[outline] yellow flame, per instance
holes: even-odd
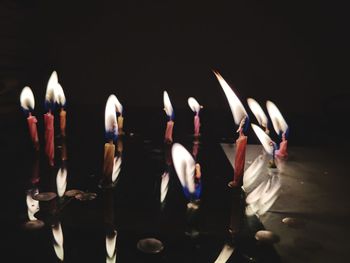
[[[56,182],[57,192],[58,196],[61,197],[63,196],[66,190],[67,182],[67,170],[64,168],[60,168],[58,171],[56,178]]]
[[[167,91],[164,91],[163,94],[163,99],[164,109],[167,115],[167,116],[171,117],[173,114],[173,108],[168,94]]]
[[[56,97],[57,89],[58,79],[57,72],[55,71],[53,71],[48,81],[47,87],[46,90],[45,100],[48,102],[54,102],[56,101]]]
[[[188,104],[192,111],[196,113],[198,113],[200,111],[201,107],[200,105],[195,98],[191,97],[189,97],[188,100]]]
[[[281,113],[277,107],[273,102],[268,100],[266,103],[267,110],[273,125],[275,131],[278,135],[281,132],[285,133],[288,129],[288,126],[286,122]]]
[[[116,96],[112,94],[112,95],[109,96],[106,103],[105,112],[105,128],[106,132],[112,132],[117,133],[118,131],[118,126],[116,112],[116,100],[117,100]]]
[[[258,122],[262,127],[267,128],[268,124],[268,119],[266,115],[261,107],[257,101],[252,98],[248,98],[247,101],[249,107],[253,113],[256,118]]]
[[[254,124],[251,124],[252,127],[255,133],[263,146],[265,150],[268,154],[273,155],[274,148],[272,144],[273,142],[269,136],[258,126]]]
[[[106,250],[107,254],[106,261],[109,262],[115,262],[116,258],[116,245],[117,231],[113,231],[115,232],[111,235],[106,235]]]
[[[35,105],[35,102],[33,93],[30,87],[26,86],[27,87],[24,87],[20,95],[20,101],[22,108],[26,109],[27,110],[34,109]]]
[[[244,118],[249,116],[248,115],[243,105],[232,89],[218,72],[214,71],[214,73],[218,80],[225,94],[229,104],[234,120],[236,125],[239,125]]]
[[[66,102],[66,100],[64,92],[62,87],[59,82],[55,85],[56,101],[59,105],[64,105]]]
[[[190,193],[194,193],[195,191],[194,175],[195,171],[195,161],[192,156],[182,145],[178,143],[174,143],[172,147],[172,152],[173,164],[179,179],[183,187],[186,187],[189,191]]]

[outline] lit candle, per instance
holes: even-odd
[[[200,120],[199,113],[201,108],[203,108],[204,107],[200,105],[195,98],[191,97],[189,98],[188,99],[188,104],[191,109],[195,114],[194,119],[194,135],[197,139],[200,135]]]
[[[174,113],[172,105],[169,97],[167,91],[164,91],[163,94],[163,99],[164,109],[169,119],[167,123],[165,134],[165,138],[164,141],[169,144],[173,142],[173,138],[172,138],[174,122],[173,120],[174,118]]]
[[[118,126],[116,114],[116,108],[115,99],[116,99],[115,95],[110,95],[106,103],[105,112],[105,127],[106,137],[107,141],[104,146],[104,157],[103,170],[104,182],[108,184],[112,183],[112,178],[114,165],[115,147],[113,141],[117,140],[118,134]]]
[[[61,136],[63,136],[63,137],[67,134],[65,133],[66,129],[66,113],[65,108],[66,100],[62,86],[58,83],[56,85],[56,101],[60,108],[60,114],[59,112],[60,120],[60,126]]]
[[[247,101],[249,107],[256,118],[260,126],[262,126],[265,130],[266,133],[269,134],[268,125],[268,119],[265,113],[260,105],[257,101],[252,98],[248,98]]]
[[[34,147],[38,152],[39,148],[39,142],[37,128],[37,121],[36,117],[32,115],[31,111],[35,110],[34,109],[35,103],[34,96],[32,90],[28,87],[27,86],[23,88],[23,89],[20,96],[20,101],[22,109],[26,112],[28,112],[28,116],[27,119],[30,137],[32,141]]]
[[[247,128],[249,121],[248,115],[242,104],[239,99],[233,91],[232,89],[218,72],[214,70],[214,74],[215,74],[224,92],[229,104],[234,120],[236,125],[240,125],[237,131],[239,133],[239,137],[236,141],[236,150],[234,166],[234,176],[233,180],[229,184],[230,187],[241,187],[243,183],[243,179],[245,160],[246,148],[247,140],[247,136],[244,135],[244,130]]]
[[[270,162],[270,166],[271,168],[275,168],[276,166],[274,161],[275,159],[276,144],[260,127],[254,124],[251,124],[253,130],[261,143],[263,147],[266,152],[267,153],[272,156],[272,160]]]
[[[48,107],[48,112],[44,114],[45,136],[45,151],[46,155],[48,158],[49,163],[52,167],[54,164],[54,116],[52,113],[56,99],[56,92],[58,80],[56,71],[53,71],[48,82],[46,91],[45,102],[47,109]]]
[[[266,105],[267,109],[274,128],[275,132],[280,136],[282,141],[280,142],[279,149],[276,150],[276,156],[280,158],[285,159],[288,157],[287,148],[288,140],[287,142],[287,137],[289,130],[288,124],[286,122],[281,113],[277,107],[273,102],[267,100]]]

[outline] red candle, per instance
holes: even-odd
[[[51,113],[51,111],[50,111],[45,114],[44,115],[45,135],[45,152],[48,158],[49,162],[49,163],[52,167],[54,164],[54,117]]]
[[[200,119],[198,113],[194,116],[194,136],[197,137],[199,136],[200,126]]]
[[[166,129],[165,131],[164,142],[169,144],[173,142],[173,136],[172,138],[174,124],[173,117],[174,113],[173,108],[171,104],[171,102],[167,92],[165,90],[163,93],[163,99],[164,109],[169,119],[167,123]]]
[[[60,118],[60,127],[61,135],[64,136],[65,136],[66,124],[66,112],[63,107],[62,109],[61,107],[60,116],[59,114]]]
[[[35,116],[32,116],[31,112],[30,114],[29,112],[29,117],[27,119],[30,136],[33,143],[34,145],[34,147],[38,152],[39,148],[39,142],[37,128],[37,120]]]
[[[275,152],[276,156],[282,159],[286,159],[288,157],[287,146],[288,142],[286,138],[285,137],[285,133],[283,133],[282,137],[282,141],[280,142],[279,149]]]
[[[170,119],[167,123],[167,125],[165,133],[165,142],[168,143],[172,143],[173,141],[173,136],[172,138],[173,130],[174,122],[171,120]]]
[[[188,104],[191,109],[195,114],[194,119],[194,137],[198,138],[200,135],[200,120],[199,113],[201,108],[203,108],[197,101],[195,98],[191,97],[189,97],[188,100]]]
[[[245,161],[246,150],[247,140],[247,136],[244,135],[242,131],[241,130],[239,137],[236,141],[236,151],[234,167],[234,178],[232,182],[229,184],[232,186],[242,186],[243,182],[243,178]]]

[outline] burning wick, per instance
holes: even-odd
[[[273,102],[267,100],[266,105],[267,109],[271,119],[274,129],[277,134],[281,134],[281,141],[278,149],[276,149],[276,156],[281,159],[286,159],[288,156],[287,148],[288,140],[287,142],[287,137],[289,130],[288,124],[286,122],[281,113],[277,107]]]
[[[167,91],[164,91],[163,94],[163,98],[164,110],[166,113],[169,119],[167,123],[165,134],[164,142],[170,144],[173,142],[173,138],[172,138],[174,123],[173,119],[174,117],[174,113],[172,105],[169,97]]]
[[[106,137],[108,141],[104,146],[104,153],[103,174],[104,178],[110,183],[112,182],[112,178],[114,165],[115,147],[113,141],[117,140],[118,134],[118,125],[116,115],[116,108],[115,99],[116,99],[115,95],[110,95],[106,103],[105,112],[105,125]]]
[[[194,120],[194,134],[195,138],[198,138],[200,135],[200,119],[199,115],[200,109],[204,108],[197,102],[197,100],[192,97],[190,97],[189,99],[188,97],[188,102],[189,106],[194,113],[195,113]]]
[[[33,144],[35,150],[39,152],[39,142],[37,128],[37,121],[36,117],[32,115],[31,111],[33,111],[34,110],[35,102],[33,93],[29,86],[27,86],[23,88],[23,89],[20,96],[20,101],[22,109],[26,112],[28,112],[28,116],[27,119],[30,137]]]

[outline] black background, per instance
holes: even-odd
[[[57,70],[60,82],[64,88],[71,117],[73,109],[82,114],[100,114],[102,122],[97,125],[103,130],[103,118],[104,104],[109,94],[115,93],[129,113],[134,112],[135,118],[129,116],[129,125],[136,118],[150,118],[150,114],[159,114],[160,118],[164,118],[162,110],[162,91],[167,89],[176,112],[184,111],[191,114],[187,105],[187,97],[194,96],[212,116],[224,114],[229,110],[225,97],[211,70],[216,68],[231,85],[244,103],[247,97],[253,97],[263,105],[267,99],[274,101],[283,113],[291,127],[291,140],[296,145],[317,144],[325,142],[334,142],[331,135],[337,135],[349,111],[350,94],[348,88],[347,67],[347,34],[348,20],[345,7],[336,2],[328,4],[317,1],[198,1],[171,1],[167,0],[133,1],[77,1],[3,0],[0,5],[0,115],[5,121],[0,125],[17,127],[23,119],[19,106],[19,93],[26,84],[33,89],[37,102],[36,114],[41,116],[47,81],[52,71]],[[222,130],[220,136],[228,136],[234,127],[232,119],[228,114],[227,127],[217,121],[207,124]],[[154,118],[156,123],[161,123],[163,119]]]

